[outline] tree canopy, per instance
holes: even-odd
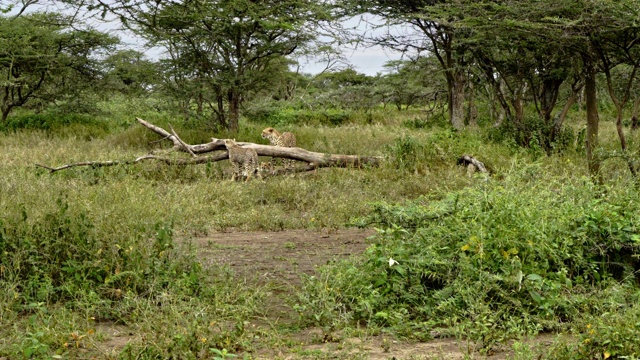
[[[10,112],[16,108],[36,102],[46,105],[56,101],[73,99],[75,94],[100,74],[98,59],[107,51],[113,49],[118,42],[118,38],[93,30],[74,29],[70,25],[70,18],[59,14],[41,13],[34,13],[14,18],[0,17],[0,73],[2,77],[1,86],[0,106],[2,121],[6,120]]]

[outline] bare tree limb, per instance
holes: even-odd
[[[463,155],[458,159],[457,164],[459,165],[463,165],[467,167],[469,174],[471,174],[476,171],[478,171],[482,173],[489,173],[485,166],[482,162],[478,160],[474,157],[469,155]]]
[[[310,151],[296,147],[287,148],[243,142],[238,142],[241,146],[254,149],[261,156],[280,157],[316,164],[316,167],[338,166],[340,167],[370,165],[377,166],[381,163],[383,157],[375,156],[344,155],[320,153]],[[190,145],[183,142],[175,135],[171,134],[165,130],[138,117],[137,119],[139,123],[174,143],[174,150],[191,152],[198,154],[219,150],[226,150],[223,139],[212,138],[211,142],[204,144]]]
[[[161,157],[151,154],[139,157],[134,160],[112,161],[88,161],[69,164],[58,167],[52,167],[39,164],[35,165],[47,169],[51,173],[74,167],[85,166],[99,167],[119,165],[128,165],[140,162],[144,160],[153,160],[162,162],[168,165],[187,165],[214,162],[228,159],[228,153],[224,144],[224,139],[212,138],[211,142],[204,144],[190,145],[181,140],[173,128],[171,128],[171,133],[164,129],[137,117],[139,123],[161,136],[163,140],[169,140],[174,144],[173,150],[186,152],[192,155],[192,159],[177,159]],[[295,172],[312,171],[319,168],[332,166],[339,167],[378,166],[382,162],[383,158],[379,156],[367,156],[330,154],[314,152],[296,147],[289,148],[243,142],[238,142],[242,147],[255,149],[259,156],[281,157],[301,161],[307,165],[295,167],[292,171],[275,171],[275,174]],[[195,155],[214,151],[218,153],[208,156],[199,156]]]
[[[136,162],[135,160],[133,161],[88,161],[69,164],[64,165],[59,167],[51,167],[44,165],[38,164],[34,164],[38,167],[46,168],[51,173],[66,169],[73,167],[84,166],[98,167],[102,167],[118,165],[123,165],[130,164]]]
[[[190,148],[177,134],[171,125],[169,125],[172,134],[175,138],[175,139],[182,147],[194,157],[198,156],[190,149]]]

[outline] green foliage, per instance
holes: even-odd
[[[393,164],[399,169],[411,171],[415,171],[420,163],[419,159],[423,158],[425,150],[424,145],[419,142],[415,139],[411,137],[403,137],[396,140],[394,144],[389,147],[389,152],[391,156]]]
[[[18,108],[32,104],[42,107],[61,102],[74,104],[75,108],[89,100],[86,94],[91,92],[92,83],[100,72],[96,53],[109,50],[118,43],[118,39],[91,29],[79,29],[83,26],[74,18],[54,13],[30,13],[16,17],[0,16],[0,32],[2,40],[0,44],[0,71],[3,75],[0,87],[4,95],[0,101],[0,118],[3,122],[10,113]]]
[[[268,102],[266,103],[257,103],[245,110],[244,116],[252,122],[274,127],[287,126],[337,126],[349,124],[357,124],[370,123],[374,122],[374,118],[379,118],[379,115],[370,114],[360,111],[331,108],[319,110],[313,110],[302,108],[295,108],[284,102]]]
[[[533,151],[544,151],[548,153],[556,152],[560,152],[572,149],[576,143],[577,136],[574,131],[570,126],[563,126],[558,133],[554,134],[551,125],[547,124],[535,115],[524,119],[522,124],[517,125],[512,122],[508,121],[503,122],[499,127],[493,127],[486,130],[487,139],[494,142],[513,145],[530,149]]]
[[[187,294],[196,294],[200,288],[198,284],[201,280],[202,272],[199,264],[187,256],[176,256],[173,252],[174,245],[170,226],[159,224],[152,230],[154,238],[146,247],[143,243],[151,231],[143,230],[124,239],[97,237],[92,223],[85,212],[72,210],[65,199],[59,199],[56,211],[47,214],[41,219],[31,221],[29,214],[24,209],[19,218],[7,217],[0,219],[0,251],[3,255],[0,265],[4,270],[0,276],[2,282],[13,285],[18,307],[40,302],[51,303],[68,301],[82,294],[96,293],[100,298],[117,299],[126,293],[151,295],[164,289],[178,290]]]
[[[404,120],[402,124],[406,127],[410,129],[431,129],[435,127],[446,128],[449,124],[446,118],[443,113],[439,113],[432,117],[416,117],[412,119]]]
[[[72,125],[79,125],[88,128],[92,128],[93,131],[105,133],[108,131],[108,125],[88,115],[74,114],[62,114],[47,112],[48,113],[30,114],[22,114],[9,117],[6,122],[0,124],[0,131],[15,131],[23,129],[34,130],[42,130],[63,132],[65,127]]]
[[[640,252],[640,224],[636,215],[640,209],[640,203],[632,188],[608,193],[601,197],[593,197],[595,190],[589,181],[579,180],[567,185],[556,179],[532,180],[543,175],[536,166],[512,170],[503,181],[481,181],[469,188],[455,192],[439,200],[425,197],[399,205],[375,204],[371,215],[363,222],[376,224],[379,233],[365,254],[365,262],[355,267],[324,270],[335,276],[323,289],[331,289],[331,307],[344,307],[356,320],[413,331],[421,326],[446,326],[488,346],[509,337],[557,329],[560,323],[577,319],[596,304],[584,294],[608,287],[612,281],[635,282],[638,268],[637,256]],[[328,298],[327,294],[321,296],[307,295],[315,299]]]
[[[637,340],[637,335],[640,331],[640,309],[637,304],[637,297],[627,301],[634,303],[631,307],[621,303],[619,308],[606,312],[590,319],[588,323],[580,325],[576,339],[556,341],[546,353],[550,354],[545,358],[562,359],[637,359],[640,355],[640,345]],[[624,289],[628,291],[632,289]]]

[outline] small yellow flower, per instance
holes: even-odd
[[[587,324],[586,327],[588,329],[590,329],[592,325],[591,324]]]
[[[200,341],[203,343],[206,343],[207,341],[208,340],[204,337],[201,337]]]
[[[603,354],[603,358],[606,359],[607,359],[612,355],[607,351],[606,350]]]
[[[465,245],[461,247],[461,251],[465,251],[469,250],[470,246],[469,244],[465,244]]]

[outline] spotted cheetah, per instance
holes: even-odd
[[[269,140],[271,145],[279,147],[296,147],[297,145],[296,138],[294,134],[290,132],[285,132],[281,133],[271,127],[263,129],[261,137]],[[286,159],[282,161],[285,168],[294,167],[294,160]],[[275,171],[276,159],[272,157],[271,161],[272,165],[272,170]]]
[[[260,167],[260,172],[264,172],[265,173],[269,172],[273,173],[274,172],[273,165],[271,162],[261,162]]]
[[[259,159],[255,150],[250,148],[244,148],[239,145],[232,139],[225,139],[224,142],[229,154],[229,159],[234,168],[233,171],[232,180],[236,180],[241,176],[245,177],[245,181],[249,181],[252,176],[256,173],[258,178],[262,179],[262,177],[259,166]],[[241,174],[241,166],[243,168]]]

